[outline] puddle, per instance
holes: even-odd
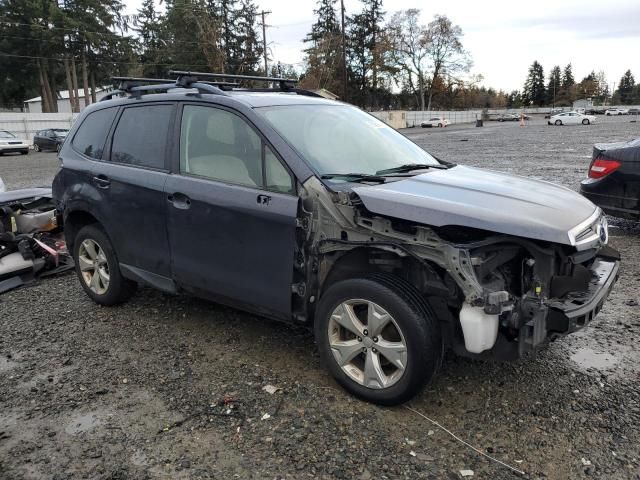
[[[614,368],[619,364],[621,359],[609,353],[603,352],[598,352],[588,347],[584,347],[578,349],[575,353],[571,355],[570,359],[585,369],[591,368],[599,370],[610,370]]]
[[[74,435],[81,433],[86,432],[102,424],[102,422],[96,413],[90,413],[74,416],[64,429],[67,434]]]

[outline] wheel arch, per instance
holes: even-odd
[[[344,249],[326,253],[319,259],[317,297],[321,298],[324,292],[332,285],[340,281],[353,278],[371,277],[376,274],[383,274],[395,276],[414,286],[436,313],[441,321],[451,321],[447,300],[458,297],[460,293],[456,284],[445,280],[448,275],[443,269],[432,262],[409,255],[402,255],[396,252],[374,246],[354,246],[354,248],[345,251]]]
[[[75,239],[79,231],[84,227],[88,225],[95,224],[101,225],[101,224],[95,215],[86,210],[78,209],[66,213],[64,221],[64,232],[69,252],[73,251]]]

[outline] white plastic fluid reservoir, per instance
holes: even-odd
[[[497,315],[490,315],[485,313],[483,307],[475,307],[465,302],[460,313],[460,320],[463,332],[466,349],[472,353],[480,353],[493,347],[497,338],[499,320]]]

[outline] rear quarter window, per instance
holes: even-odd
[[[174,109],[173,105],[145,105],[125,108],[119,120],[113,136],[111,155],[111,161],[121,163],[157,169],[165,169],[166,140],[169,132],[169,127],[173,114]]]
[[[106,108],[91,113],[86,116],[73,138],[72,145],[76,151],[91,158],[97,159],[101,159],[109,130],[114,120],[117,108]]]

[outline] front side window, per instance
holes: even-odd
[[[107,108],[95,111],[87,115],[73,138],[72,145],[75,150],[89,157],[96,159],[101,159],[107,135],[115,116],[117,108]]]
[[[144,105],[146,106],[131,107],[124,109],[113,136],[111,156],[111,161],[151,168],[165,169],[165,145],[169,130],[169,126],[174,107],[170,105]]]
[[[262,160],[262,141],[255,131],[238,115],[222,109],[193,105],[185,105],[182,116],[180,152],[180,172],[224,182],[252,187],[263,187]]]
[[[411,164],[440,165],[435,158],[401,134],[381,121],[354,107],[343,105],[290,105],[256,108],[257,112],[266,119],[291,147],[295,149],[320,175],[329,174],[375,174],[379,171]]]

